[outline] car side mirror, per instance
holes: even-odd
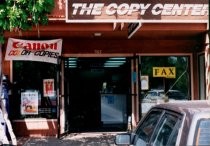
[[[118,145],[130,145],[131,143],[131,135],[128,133],[124,133],[126,134],[120,134],[116,135],[115,140],[115,144]]]

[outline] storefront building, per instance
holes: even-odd
[[[146,99],[158,98],[167,95],[169,101],[178,100],[195,100],[210,99],[210,75],[209,30],[209,11],[208,0],[193,0],[189,1],[185,0],[172,0],[169,4],[166,0],[160,1],[149,0],[136,1],[85,1],[57,0],[55,3],[55,9],[49,17],[50,20],[48,26],[40,26],[31,30],[22,33],[8,32],[4,33],[7,41],[2,47],[4,60],[3,65],[3,70],[4,74],[8,75],[11,82],[10,109],[9,113],[12,123],[14,131],[17,136],[60,136],[66,133],[86,131],[105,130],[126,130],[128,123],[128,119],[131,119],[131,125],[135,127],[143,114],[147,111],[148,105],[143,104]],[[19,53],[14,51],[18,49]]]

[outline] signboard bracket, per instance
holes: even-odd
[[[138,30],[142,25],[142,23],[140,21],[135,23],[130,23],[128,26],[128,39],[130,39],[135,33],[135,32],[139,31]]]

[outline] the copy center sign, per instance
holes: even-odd
[[[176,68],[174,67],[153,67],[153,77],[159,77],[172,78],[176,78]]]

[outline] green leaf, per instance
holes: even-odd
[[[5,2],[0,4],[0,27],[2,30],[3,31],[13,31],[14,29],[25,30],[23,31],[31,29],[34,25],[47,25],[48,23],[48,17],[47,15],[53,10],[54,6],[54,0],[5,0]],[[0,36],[0,42],[3,37],[4,36]]]
[[[4,39],[3,35],[0,35],[0,43],[3,44],[4,44]]]

